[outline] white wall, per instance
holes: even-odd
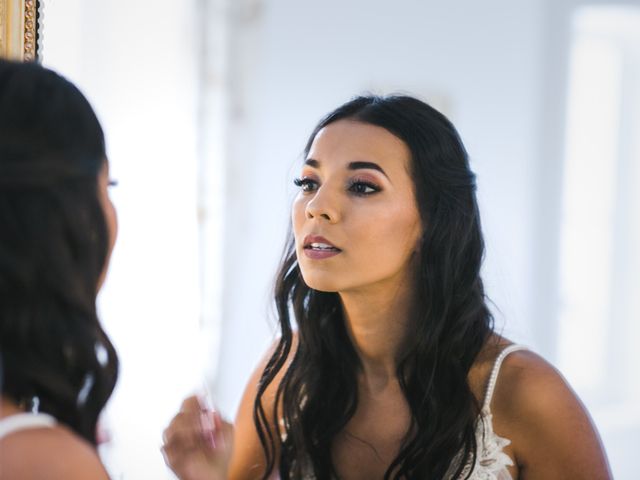
[[[57,70],[78,84],[95,108],[105,130],[112,175],[120,184],[111,191],[119,216],[120,230],[108,278],[100,297],[100,316],[121,358],[121,371],[116,390],[108,407],[105,424],[114,439],[102,451],[114,479],[152,479],[171,478],[160,454],[161,432],[178,408],[182,398],[201,383],[201,366],[198,356],[199,308],[198,260],[196,121],[198,37],[194,34],[195,12],[190,2],[156,1],[151,9],[147,2],[90,2],[69,0],[65,2],[44,2],[44,64]]]
[[[510,339],[527,344],[553,362],[558,361],[559,251],[571,16],[580,5],[622,3],[640,6],[639,1],[543,0],[434,1],[330,0],[319,2],[289,0],[269,1],[246,0],[238,3],[230,46],[230,97],[228,148],[229,173],[224,274],[223,332],[216,389],[218,402],[229,415],[235,410],[244,381],[273,335],[265,317],[270,314],[269,301],[276,266],[281,253],[292,193],[291,183],[306,139],[318,118],[352,96],[370,89],[377,93],[406,91],[443,105],[460,132],[478,176],[479,198],[487,245],[484,279],[495,306],[497,325]],[[616,478],[632,478],[633,449],[640,445],[636,418],[623,422],[601,406],[606,391],[593,395],[579,391],[595,418],[609,452]]]
[[[539,347],[530,330],[534,234],[533,230],[535,161],[537,152],[537,117],[539,109],[543,4],[533,0],[514,2],[508,0],[440,2],[402,0],[394,2],[364,0],[352,1],[300,2],[299,1],[262,2],[262,8],[254,11],[252,41],[233,50],[231,57],[241,64],[246,56],[253,58],[251,75],[242,75],[243,88],[236,90],[234,100],[240,106],[231,129],[230,144],[241,143],[241,154],[228,153],[235,176],[228,193],[229,209],[236,213],[228,219],[227,241],[229,246],[225,271],[225,321],[218,391],[219,402],[231,412],[239,397],[239,386],[268,342],[269,333],[264,321],[273,277],[284,243],[292,181],[307,137],[320,117],[352,96],[368,90],[383,93],[406,91],[445,104],[465,143],[478,176],[479,194],[487,243],[485,278],[489,294],[499,308],[496,325],[515,339]]]

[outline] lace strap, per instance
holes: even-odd
[[[47,414],[41,413],[36,414],[30,413],[18,413],[20,414],[11,415],[0,420],[0,439],[14,432],[27,429],[48,427],[52,427],[56,425],[56,421],[55,418]]]
[[[487,385],[482,410],[490,413],[490,406],[501,366],[505,358],[510,354],[516,351],[528,349],[524,346],[515,344],[509,346],[502,350],[495,360]]]

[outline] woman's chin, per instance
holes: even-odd
[[[335,278],[327,278],[326,275],[303,275],[303,279],[306,285],[310,288],[317,291],[328,293],[335,293],[340,290],[339,286],[335,280]]]

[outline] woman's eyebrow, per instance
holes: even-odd
[[[373,162],[363,161],[355,161],[349,163],[347,167],[349,170],[372,169],[380,172],[388,178],[388,176],[382,167],[377,164]],[[320,169],[320,161],[315,159],[309,158],[305,162],[305,164],[313,168]]]
[[[317,160],[310,158],[309,158],[305,160],[305,165],[307,165],[313,168],[319,168],[320,166],[320,162]]]
[[[388,178],[388,176],[384,170],[377,164],[373,162],[361,161],[357,161],[349,163],[348,168],[349,170],[370,169],[376,170],[382,173],[386,177]]]

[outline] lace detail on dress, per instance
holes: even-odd
[[[473,466],[470,461],[463,469],[460,478],[467,478],[470,472],[474,472],[468,478],[471,480],[513,480],[507,468],[514,465],[513,460],[502,450],[511,443],[510,440],[499,436],[493,431],[492,420],[492,415],[490,411],[484,410],[478,418],[476,430],[477,453]],[[453,473],[459,465],[462,459],[462,452],[454,460],[449,470],[449,474],[445,477],[448,480],[454,480]]]
[[[465,479],[471,473],[468,480],[513,480],[507,468],[514,465],[513,460],[504,452],[504,448],[512,443],[509,439],[498,436],[493,429],[493,418],[490,406],[501,365],[507,355],[515,351],[527,348],[520,345],[511,345],[503,350],[495,360],[486,389],[482,409],[477,421],[476,432],[477,453],[473,466],[470,461],[464,468],[460,477]],[[445,478],[449,480],[454,480],[453,473],[462,461],[462,454],[459,454],[453,461],[448,474]]]

